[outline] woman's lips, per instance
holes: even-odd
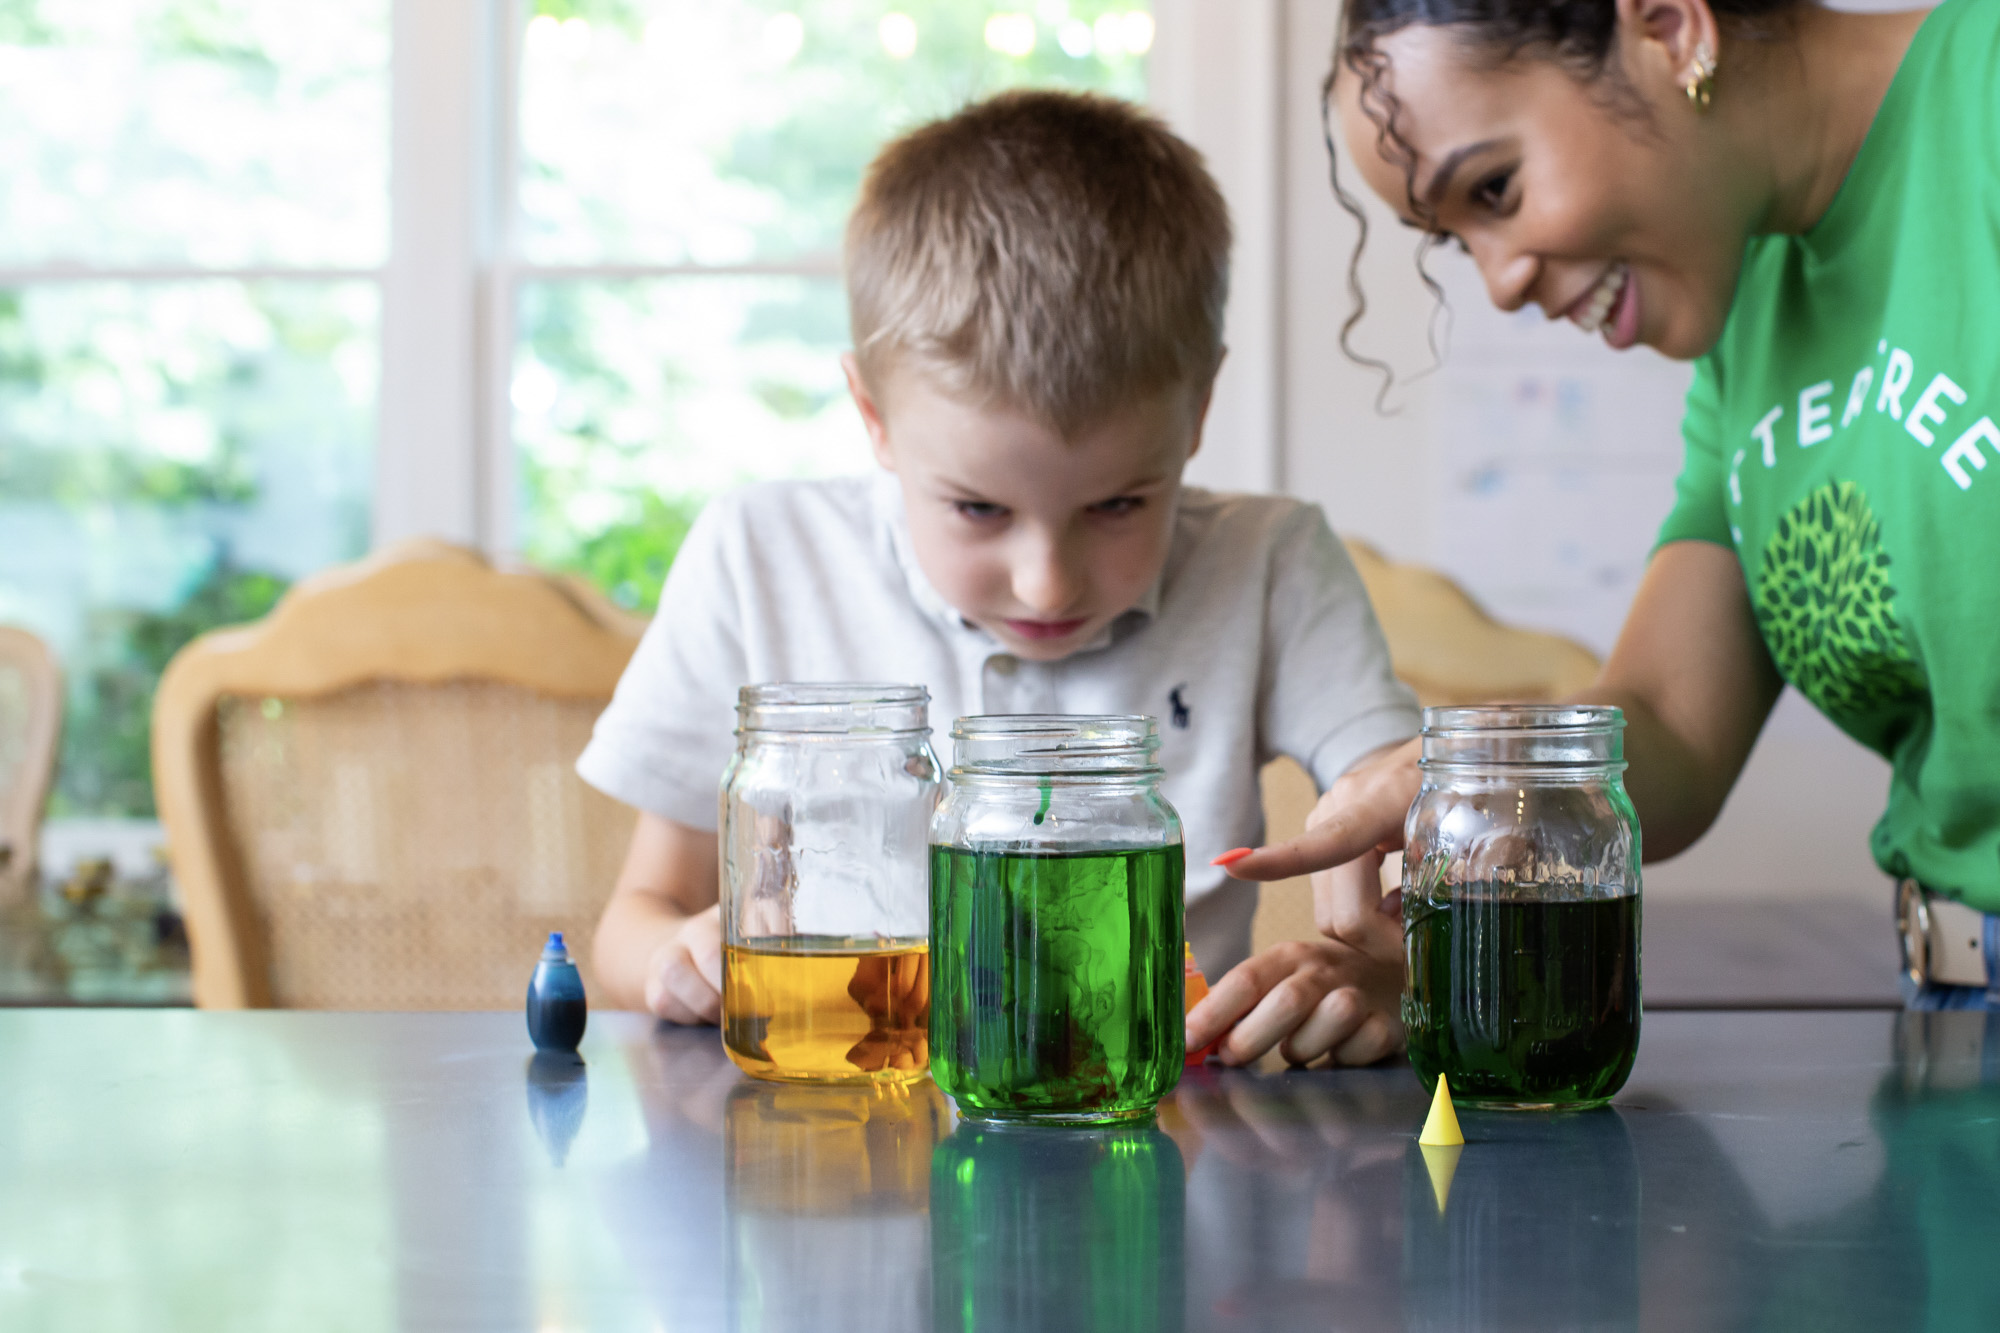
[[[1603,335],[1608,345],[1617,350],[1627,350],[1638,341],[1640,308],[1639,303],[1639,285],[1635,276],[1628,273],[1626,281],[1603,329]]]
[[[1603,328],[1631,283],[1630,267],[1622,262],[1612,264],[1588,290],[1563,312],[1563,317],[1569,318],[1587,333],[1597,333]]]
[[[1033,640],[1048,640],[1064,638],[1073,634],[1087,623],[1086,617],[1057,621],[1022,620],[1010,619],[1004,622],[1011,632],[1024,639]]]

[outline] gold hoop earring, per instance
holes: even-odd
[[[1693,69],[1683,87],[1686,97],[1698,112],[1706,111],[1711,105],[1718,65],[1714,52],[1704,40],[1698,44],[1694,56]]]

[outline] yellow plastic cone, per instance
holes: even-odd
[[[1422,1146],[1461,1146],[1465,1143],[1450,1097],[1447,1080],[1441,1073],[1436,1084],[1433,1102],[1418,1141]]]
[[[1445,1212],[1450,1186],[1463,1148],[1459,1145],[1434,1145],[1422,1144],[1419,1149],[1424,1159],[1440,1216]]]

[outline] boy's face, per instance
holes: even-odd
[[[960,613],[1022,658],[1052,662],[1078,650],[1142,598],[1156,582],[1167,556],[1182,469],[1197,448],[1208,402],[1208,386],[1181,386],[1129,402],[1070,440],[1015,409],[969,406],[934,389],[919,373],[893,369],[880,397],[870,394],[851,356],[845,359],[848,381],[882,466],[896,473],[902,485],[915,556],[928,580]]]

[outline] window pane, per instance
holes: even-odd
[[[650,608],[680,539],[704,497],[728,486],[756,479],[851,472],[873,466],[863,432],[846,393],[837,357],[847,345],[846,301],[836,279],[715,277],[613,282],[554,282],[529,285],[522,303],[522,338],[511,385],[521,484],[522,546],[531,561],[583,572],[627,606]]]
[[[295,0],[0,0],[0,234],[0,264],[25,265],[54,260],[102,264],[190,263],[211,266],[282,264],[374,266],[386,255],[388,0],[303,5]]]
[[[916,121],[942,114],[985,92],[1020,83],[1052,84],[1142,97],[1153,23],[1142,0],[1021,0],[1014,8],[954,0],[536,0],[523,52],[521,193],[525,255],[532,262],[738,263],[833,251],[865,163],[886,136]]]
[[[42,286],[0,291],[0,602],[0,621],[22,624],[49,638],[65,665],[69,707],[53,815],[151,816],[148,728],[153,689],[168,657],[201,630],[259,616],[295,577],[362,553],[367,541],[375,392],[377,295],[374,283],[265,284],[207,281],[142,287],[108,284]]]

